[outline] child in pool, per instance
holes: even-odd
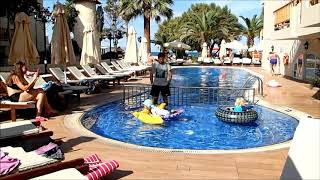
[[[171,111],[171,112],[165,109],[166,105],[165,103],[162,103],[158,106],[156,106],[152,104],[152,100],[148,99],[144,101],[144,107],[143,112],[146,113],[154,115],[157,115],[165,119],[168,119],[174,117],[174,116],[182,113],[183,111],[182,109],[172,110]]]
[[[241,112],[249,110],[253,108],[253,106],[252,105],[248,105],[248,103],[243,99],[245,98],[239,97],[238,97],[235,102],[234,112]]]

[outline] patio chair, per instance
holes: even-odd
[[[109,74],[116,77],[118,80],[118,84],[120,84],[120,80],[123,79],[126,81],[130,76],[130,75],[123,73],[119,73],[115,72],[108,66],[107,65],[108,70],[103,67],[99,64],[96,64],[95,66],[96,70],[98,70],[101,74],[105,75],[109,75]]]
[[[115,77],[117,76],[110,75],[104,74],[106,75],[99,75],[88,65],[81,65],[84,70],[90,77],[95,78],[100,78],[104,81],[108,81],[108,82],[112,80],[114,85],[115,83],[114,84],[116,78],[117,80],[118,78],[118,85],[119,83],[119,78]]]
[[[320,135],[320,119],[315,119],[307,118],[301,120],[296,130],[292,141],[290,147],[286,161],[280,178],[281,180],[316,179],[320,179],[320,175],[319,171],[320,167]]]
[[[252,63],[252,59],[248,58],[242,58],[242,64],[245,65],[250,65]]]
[[[107,73],[116,74],[120,74],[130,76],[134,74],[134,72],[130,71],[131,72],[120,70],[122,71],[117,70],[113,70],[106,62],[101,62],[101,66],[106,70],[109,72]]]

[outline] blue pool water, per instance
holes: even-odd
[[[246,80],[251,74],[246,71],[240,69],[226,68],[175,68],[177,69],[173,69],[173,79],[171,83],[172,86],[176,86],[197,87],[219,87],[217,86],[223,87],[227,86],[240,87],[244,84]]]
[[[292,117],[276,111],[260,106],[256,106],[255,109],[259,114],[259,118],[255,123],[243,125],[233,124],[223,122],[217,119],[214,113],[217,108],[217,105],[187,105],[172,107],[168,108],[182,108],[186,111],[176,120],[172,121],[168,121],[163,125],[151,125],[145,124],[133,117],[132,112],[141,109],[129,109],[126,105],[121,102],[113,102],[99,107],[85,114],[81,120],[84,125],[90,130],[102,136],[123,142],[129,143],[142,146],[178,149],[208,150],[221,149],[225,150],[232,149],[241,149],[265,146],[279,143],[291,140],[298,124],[298,121]],[[181,68],[173,70],[174,77],[172,83],[176,86],[241,86],[250,74],[248,72],[241,70],[221,68]],[[93,125],[86,126],[91,122],[94,122]],[[222,78],[220,74],[225,74],[226,76]]]

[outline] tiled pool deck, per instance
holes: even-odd
[[[99,104],[118,99],[122,94],[119,88],[115,87],[103,91],[102,93],[93,95],[83,95],[81,98],[81,105],[63,115],[53,118],[44,124],[46,127],[54,131],[54,138],[60,138],[64,141],[63,146],[65,152],[66,160],[82,157],[95,153],[105,160],[109,160],[114,159],[119,161],[120,165],[119,169],[108,177],[108,179],[116,179],[120,178],[127,179],[279,179],[288,152],[288,148],[258,152],[218,154],[190,154],[178,152],[172,153],[165,153],[139,150],[115,145],[106,142],[89,134],[84,130],[78,127],[72,119],[79,117],[82,112]],[[320,117],[320,101],[312,98],[316,91],[309,88],[307,84],[300,83],[280,77],[272,77],[265,71],[257,67],[247,67],[249,69],[264,75],[264,82],[274,79],[280,82],[283,86],[279,88],[271,88],[264,85],[264,91],[265,95],[262,99],[270,104],[289,107],[309,114],[313,117]],[[142,80],[128,83],[150,83],[147,77]]]

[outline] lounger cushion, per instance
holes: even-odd
[[[26,121],[21,121],[6,123],[1,123],[0,126],[0,139],[8,138],[17,136],[31,134],[40,132],[39,131],[39,130],[31,121],[25,120]]]
[[[113,160],[109,162],[103,162],[99,164],[95,165],[89,165],[89,169],[90,169],[88,174],[86,174],[86,177],[90,180],[97,180],[112,172],[117,168],[119,167],[119,163],[117,161]]]
[[[31,179],[34,180],[47,180],[51,179],[60,180],[70,179],[79,180],[87,180],[87,177],[81,174],[77,169],[73,168],[63,169],[65,170],[56,171],[56,172],[41,176]]]
[[[2,151],[6,152],[12,157],[19,159],[21,163],[19,167],[18,166],[19,171],[22,171],[50,164],[56,162],[57,162],[57,160],[44,157],[35,153],[34,151],[29,152],[25,152],[22,147],[12,147],[8,146],[8,147],[1,148]]]

